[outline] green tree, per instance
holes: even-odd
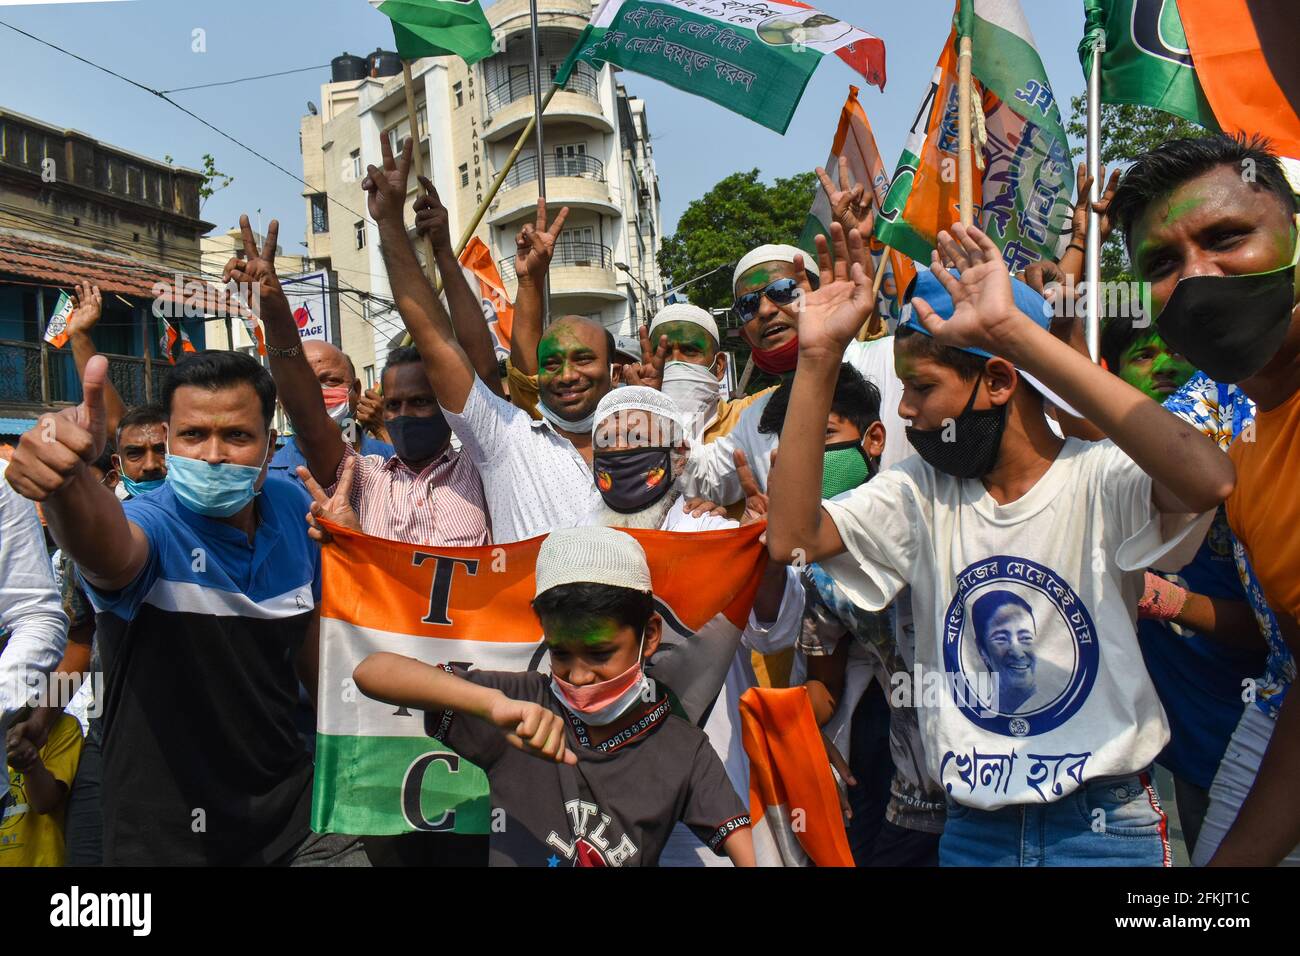
[[[1138,156],[1170,140],[1205,135],[1206,130],[1173,114],[1149,107],[1119,104],[1102,104],[1100,119],[1100,160],[1109,170],[1126,165]],[[1134,280],[1121,233],[1116,230],[1104,245],[1102,251],[1101,275],[1103,280],[1125,282]],[[1086,143],[1087,119],[1085,98],[1081,95],[1071,98],[1071,114],[1067,131],[1077,143]],[[1084,146],[1076,146],[1073,151],[1077,159],[1084,154]]]
[[[776,178],[771,186],[761,182],[758,168],[734,173],[720,181],[703,196],[691,202],[679,220],[676,232],[663,240],[659,261],[666,289],[725,265],[734,264],[753,247],[766,243],[797,243],[818,187],[816,176],[812,171],[785,178]],[[692,303],[707,309],[729,308],[733,305],[732,270],[727,267],[683,290]],[[734,357],[738,377],[751,351],[743,340],[729,339],[723,345]],[[761,374],[750,380],[750,390],[764,386]],[[727,323],[734,328],[734,318]]]
[[[202,172],[204,177],[199,190],[201,206],[216,192],[229,186],[234,182],[234,177],[218,170],[215,165],[215,159],[211,154],[205,153],[202,158],[203,162]],[[170,165],[174,165],[173,156],[165,155],[163,160]],[[220,185],[213,185],[219,181]]]

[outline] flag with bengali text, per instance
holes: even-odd
[[[871,83],[883,89],[885,78],[885,49],[883,40],[801,2],[778,0],[751,3],[723,0],[603,0],[554,80],[562,86],[580,59],[598,69],[605,63],[640,73],[708,99],[780,133],[785,132],[810,77],[825,54],[834,53]]]
[[[521,671],[550,669],[540,626],[530,607],[535,585],[534,568],[542,537],[511,544],[477,548],[430,548],[372,538],[332,526],[333,542],[323,547],[317,728],[312,824],[314,831],[386,836],[419,830],[482,834],[489,832],[490,806],[486,774],[433,739],[429,715],[365,698],[352,683],[353,670],[367,655],[384,650],[432,663],[457,663],[484,669]],[[759,538],[764,524],[735,529],[687,534],[656,531],[628,531],[646,548],[655,594],[655,609],[663,619],[663,644],[651,661],[646,674],[668,689],[674,712],[700,726],[719,693],[736,652],[767,559]]]
[[[1072,161],[1058,106],[1018,0],[958,0],[958,14],[908,136],[875,230],[879,239],[917,260],[928,261],[939,232],[959,221],[957,22],[968,23],[972,42],[972,147],[976,162],[971,170],[976,222],[1001,249],[1006,266],[1016,272],[1041,259],[1055,258],[1068,222],[1073,190]]]

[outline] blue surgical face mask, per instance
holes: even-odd
[[[165,478],[135,481],[122,473],[121,481],[127,495],[132,498],[154,491],[162,487],[166,482]]]
[[[215,518],[225,518],[236,514],[257,495],[256,486],[262,472],[262,466],[241,465],[227,462],[213,465],[203,460],[174,455],[169,452],[166,459],[168,470],[165,480],[183,505],[198,514]],[[271,451],[268,440],[267,455]]]

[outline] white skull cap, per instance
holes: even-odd
[[[645,386],[634,386],[630,385],[609,390],[598,404],[593,419],[593,436],[603,421],[620,411],[641,410],[658,417],[666,419],[673,424],[678,434],[684,434],[686,428],[683,415],[679,407],[672,398],[659,390]]]
[[[787,262],[793,264],[797,255],[802,257],[805,271],[809,274],[820,278],[819,267],[814,256],[795,246],[783,244],[766,244],[753,249],[740,260],[733,273],[733,291],[741,276],[755,266],[767,262]]]
[[[702,308],[688,303],[676,303],[665,306],[656,313],[649,326],[649,336],[652,347],[657,345],[655,333],[657,328],[667,323],[684,322],[697,325],[708,333],[716,346],[720,341],[719,331],[715,321],[710,313]]]
[[[647,593],[652,590],[650,573],[645,552],[640,543],[628,533],[608,527],[595,525],[553,531],[543,542],[538,553],[535,569],[536,586],[535,597],[557,586],[578,583],[608,585]]]

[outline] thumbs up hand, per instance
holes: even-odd
[[[84,471],[86,464],[93,462],[102,454],[106,444],[106,416],[104,395],[108,372],[107,359],[97,354],[86,365],[83,386],[84,401],[77,406],[41,416],[36,425],[21,437],[6,473],[10,485],[23,496],[36,501],[44,501],[59,494],[76,480]]]

